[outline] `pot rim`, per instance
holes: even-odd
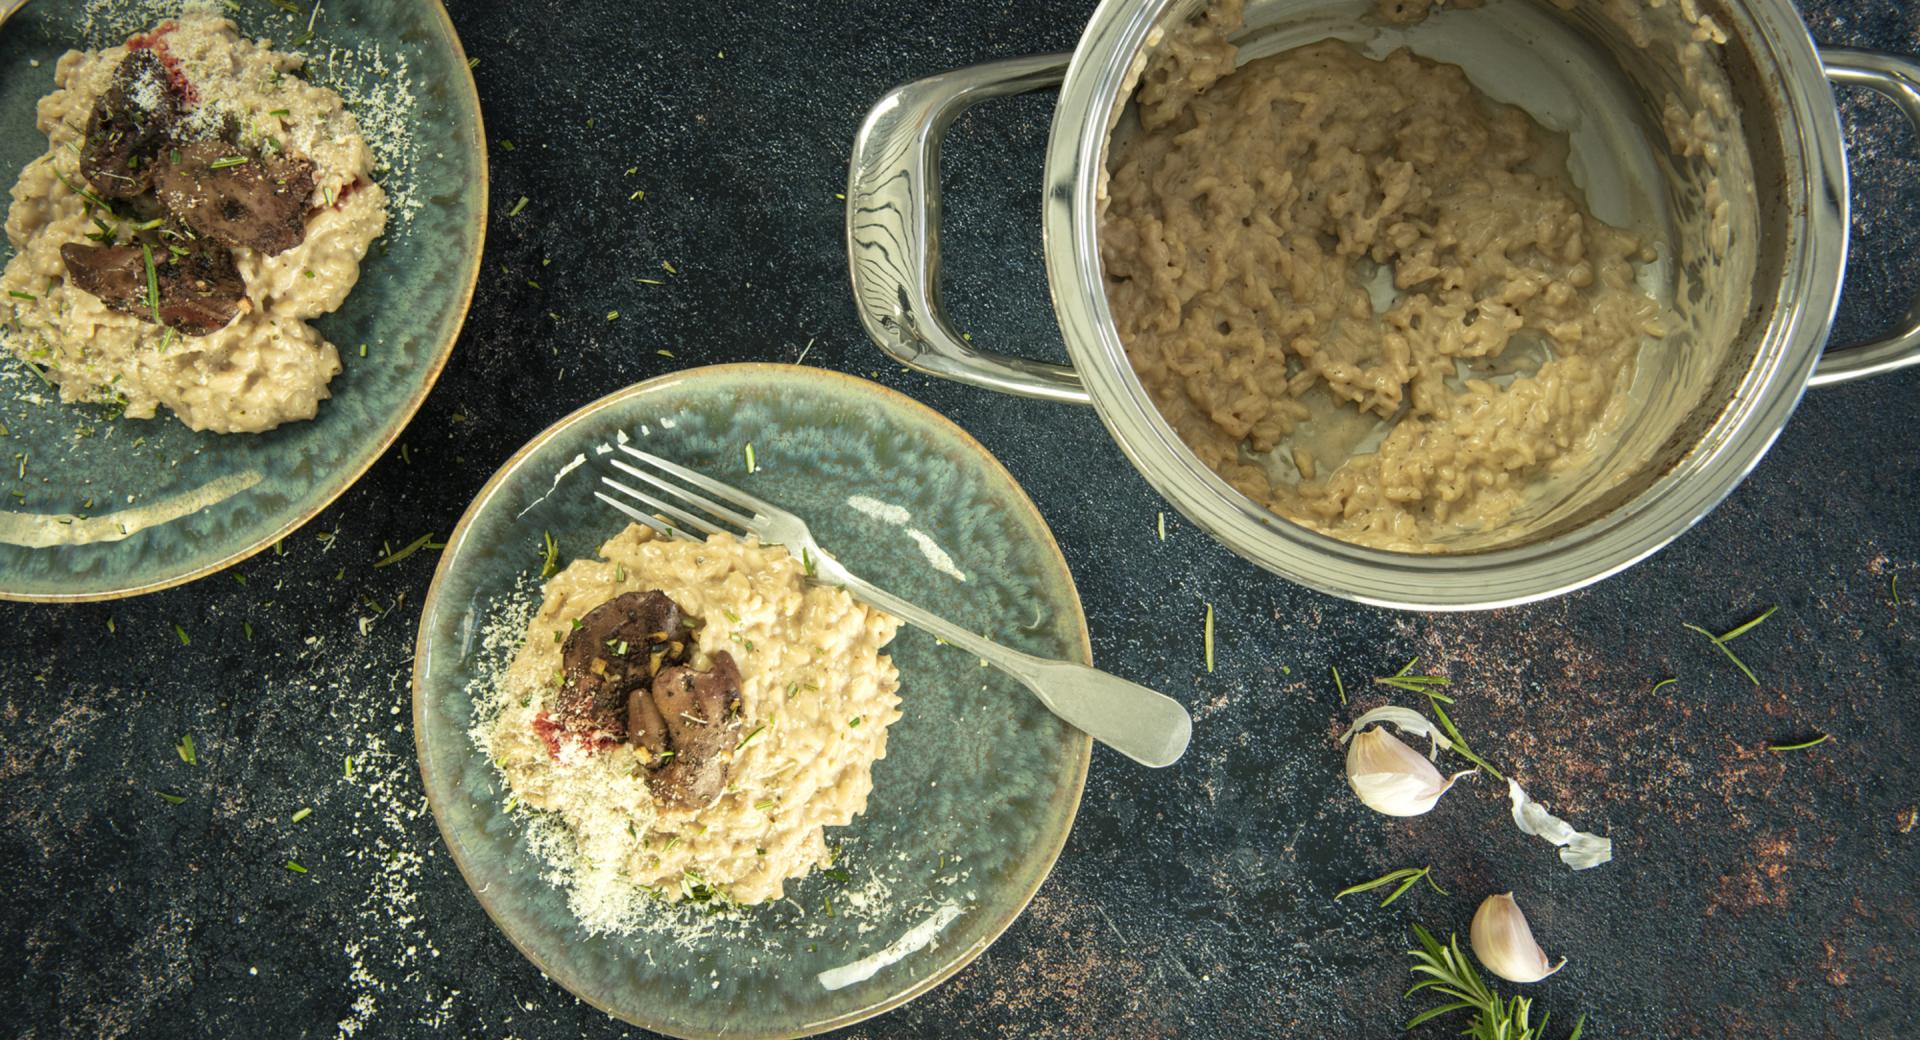
[[[1332,538],[1286,520],[1240,494],[1195,457],[1160,414],[1129,364],[1108,304],[1098,251],[1098,198],[1112,104],[1148,34],[1164,10],[1185,0],[1102,0],[1081,39],[1061,89],[1047,150],[1044,237],[1050,289],[1068,349],[1104,425],[1135,467],[1177,510],[1238,554],[1280,576],[1332,595],[1377,606],[1419,610],[1476,610],[1523,604],[1570,592],[1621,571],[1675,540],[1726,498],[1763,457],[1797,405],[1832,328],[1846,256],[1849,226],[1846,158],[1838,115],[1816,46],[1789,0],[1727,0],[1751,21],[1752,58],[1775,93],[1769,116],[1778,122],[1784,211],[1803,215],[1785,229],[1784,259],[1771,321],[1733,398],[1693,448],[1640,494],[1579,528],[1528,545],[1462,554],[1415,554],[1368,548]]]

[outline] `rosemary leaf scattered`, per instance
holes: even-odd
[[[176,744],[176,751],[182,761],[191,766],[197,766],[197,753],[193,739],[190,734],[184,734]]]
[[[543,561],[540,577],[544,579],[550,577],[559,570],[557,543],[549,530],[543,530]]]
[[[291,872],[302,874],[306,874],[309,872],[307,868],[296,861],[290,859],[285,862],[285,869]]]
[[[1215,668],[1214,609],[1213,604],[1207,602],[1204,623],[1203,640],[1206,671],[1210,674],[1214,672]]]
[[[184,796],[162,791],[155,791],[156,795],[172,805],[179,805],[184,803],[188,799]]]
[[[507,215],[509,218],[516,217],[526,206],[530,200],[529,197],[522,195],[515,204],[509,211]]]
[[[1340,699],[1340,703],[1344,706],[1348,703],[1348,699],[1341,676],[1338,670],[1337,666],[1330,666],[1333,679],[1336,685],[1336,689]]]
[[[434,550],[445,549],[445,543],[433,541],[434,536],[431,532],[421,536],[400,549],[378,558],[372,565],[376,568],[383,568],[399,562],[423,549]]]
[[[312,807],[303,807],[290,815],[290,823],[299,823],[313,813]]]
[[[1402,868],[1368,881],[1362,882],[1342,890],[1333,897],[1337,900],[1346,896],[1376,889],[1397,882],[1401,883],[1378,904],[1384,908],[1399,898],[1423,878],[1437,892],[1444,896],[1449,894],[1434,882],[1431,876],[1431,866],[1420,868]]]
[[[1416,656],[1392,676],[1374,678],[1375,683],[1411,692],[1420,693],[1451,703],[1451,698],[1435,693],[1433,687],[1450,685],[1450,680],[1443,676],[1410,674],[1411,670],[1420,658]]]
[[[1776,752],[1785,752],[1803,750],[1815,747],[1828,742],[1833,739],[1831,734],[1823,733],[1816,738],[1798,743],[1778,744],[1770,744],[1766,746],[1768,750]]]

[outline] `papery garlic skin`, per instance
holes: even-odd
[[[1443,794],[1467,771],[1445,778],[1428,759],[1383,728],[1376,727],[1354,734],[1349,745],[1346,764],[1349,783],[1363,804],[1385,815],[1404,817],[1421,815],[1431,810]]]
[[[1566,957],[1552,964],[1533,936],[1526,918],[1510,893],[1488,896],[1478,908],[1470,927],[1470,943],[1475,956],[1487,970],[1503,979],[1518,983],[1532,983],[1547,978],[1566,964]]]
[[[1517,827],[1524,833],[1541,837],[1560,847],[1561,860],[1574,870],[1590,869],[1608,862],[1612,859],[1612,843],[1610,838],[1575,830],[1567,821],[1553,815],[1541,804],[1532,800],[1515,780],[1509,779],[1509,793],[1512,806],[1512,816]]]

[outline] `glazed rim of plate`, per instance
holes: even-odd
[[[989,473],[999,477],[1018,492],[1017,501],[1043,535],[1048,558],[1067,578],[1066,588],[1077,620],[1078,648],[1085,661],[1092,661],[1090,633],[1075,581],[1049,525],[1004,464],[957,423],[919,401],[877,383],[835,371],[781,363],[747,362],[704,366],[655,376],[584,405],[539,433],[501,465],[469,504],[448,539],[423,603],[412,671],[412,717],[417,759],[424,780],[430,766],[419,738],[423,722],[423,663],[429,658],[428,621],[435,613],[444,578],[472,521],[510,475],[538,450],[590,415],[672,384],[711,375],[759,372],[771,380],[806,378],[838,383],[921,415],[985,463]],[[1089,770],[1092,739],[1068,727],[1069,733],[1077,735],[1080,749],[1070,782],[1074,812],[1050,849],[1044,850],[1044,866],[1007,912],[989,926],[986,938],[907,989],[873,1005],[769,1037],[800,1038],[842,1028],[891,1011],[937,987],[970,964],[1022,914],[1052,872],[1070,836]],[[579,999],[614,1018],[671,1036],[709,1040],[709,1035],[677,1031],[672,1022],[632,1019],[574,988],[570,973],[559,971],[529,949],[496,917],[490,904],[475,897],[500,933],[535,967]],[[449,853],[471,891],[478,892],[477,878],[437,810],[433,817]],[[430,809],[435,806],[431,786],[426,784]]]
[[[467,74],[455,87],[463,87],[475,113],[476,124],[472,155],[476,159],[478,208],[475,218],[477,229],[474,258],[454,310],[455,318],[438,352],[430,359],[421,386],[394,415],[388,429],[362,461],[335,481],[310,508],[299,513],[273,532],[220,559],[176,576],[102,592],[76,593],[21,593],[0,588],[0,601],[68,603],[102,602],[139,596],[190,583],[247,560],[301,528],[356,484],[397,440],[433,388],[449,360],[469,312],[477,286],[489,214],[489,172],[484,119],[472,70],[462,43],[443,2],[432,5],[459,64],[467,67]],[[0,27],[27,5],[27,0],[16,0],[0,11]]]

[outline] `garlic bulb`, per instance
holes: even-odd
[[[1386,815],[1406,817],[1424,814],[1432,809],[1442,794],[1471,769],[1444,778],[1430,760],[1442,748],[1451,748],[1451,744],[1425,716],[1406,708],[1384,707],[1362,714],[1340,738],[1342,742],[1350,741],[1347,758],[1347,776],[1351,786],[1364,805]],[[1408,732],[1429,737],[1434,747],[1426,758],[1383,728],[1362,729],[1374,722],[1388,722]]]
[[[1535,940],[1525,917],[1510,893],[1488,896],[1478,909],[1469,928],[1472,951],[1484,967],[1497,976],[1516,983],[1533,983],[1548,977],[1565,965],[1566,957],[1550,966],[1547,956]]]
[[[1429,760],[1383,728],[1371,728],[1352,737],[1347,756],[1347,779],[1362,803],[1383,814],[1403,817],[1421,815],[1431,810],[1440,798],[1463,773],[1445,778]]]

